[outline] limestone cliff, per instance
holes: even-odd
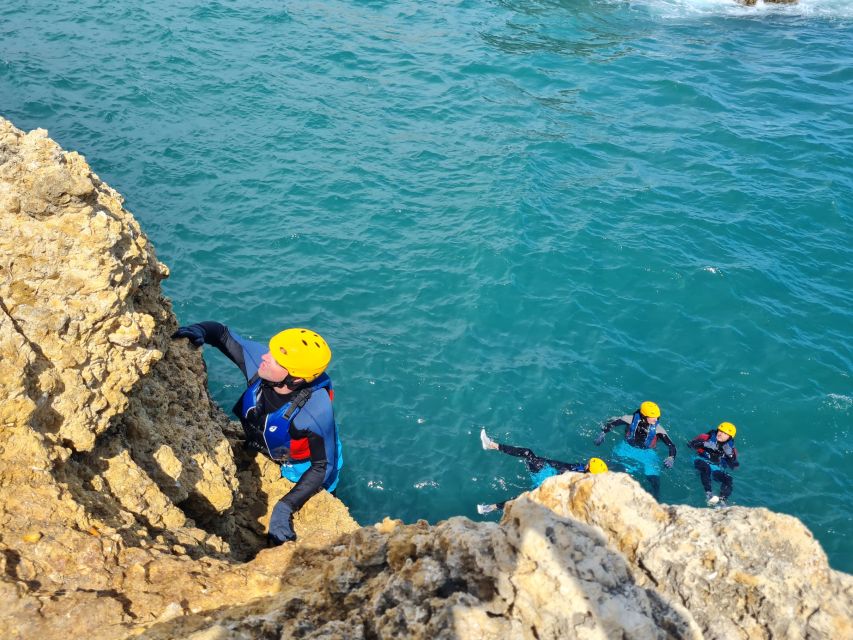
[[[231,583],[239,601],[268,592],[278,575],[247,571],[236,562],[252,556],[263,543],[266,522],[273,504],[289,487],[271,463],[242,454],[233,437],[238,430],[208,398],[203,360],[197,351],[168,339],[177,324],[159,284],[168,274],[132,216],[122,208],[122,197],[94,175],[80,154],[63,152],[41,129],[25,135],[0,118],[0,471],[1,629],[14,630],[12,637],[57,636],[71,631],[92,637],[119,637],[136,624],[179,612],[193,593],[214,598],[209,606],[220,606],[215,591]],[[297,516],[297,533],[326,541],[357,526],[341,502],[323,493]]]
[[[0,118],[0,604],[0,629],[4,638],[197,638],[612,638],[853,638],[852,577],[829,569],[824,553],[798,520],[759,509],[702,510],[658,505],[626,475],[562,475],[510,504],[500,525],[454,518],[433,526],[388,521],[360,529],[340,502],[325,492],[311,500],[296,520],[301,542],[263,551],[263,534],[271,506],[289,487],[271,463],[241,453],[238,430],[208,398],[204,365],[197,350],[168,339],[177,324],[159,284],[168,274],[118,194],[99,180],[79,154],[64,152],[41,130],[25,134]]]

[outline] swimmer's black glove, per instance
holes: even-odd
[[[182,338],[186,338],[196,347],[201,347],[205,341],[205,335],[203,329],[197,325],[189,325],[191,326],[181,327],[170,337],[173,339]]]

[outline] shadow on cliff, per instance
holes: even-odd
[[[49,358],[47,358],[39,345],[31,341],[22,327],[11,313],[2,299],[0,299],[0,311],[6,315],[16,331],[32,350],[35,356],[34,362],[25,366],[21,376],[27,395],[36,407],[30,420],[30,425],[36,430],[42,433],[57,434],[65,421],[62,415],[53,408],[52,401],[64,392],[65,387]],[[47,393],[38,384],[45,372],[50,372],[50,377],[52,387]]]
[[[167,349],[162,359],[127,392],[128,406],[111,420],[108,428],[97,436],[93,450],[86,452],[75,452],[67,463],[58,467],[56,476],[89,515],[118,530],[128,546],[138,546],[141,537],[160,538],[170,544],[181,544],[194,559],[208,555],[244,562],[264,546],[266,539],[261,520],[266,513],[268,496],[262,488],[260,464],[252,456],[244,453],[231,424],[208,397],[206,373],[201,357],[187,358],[186,354]],[[197,528],[224,541],[228,546],[227,552],[220,542],[201,539],[191,528]],[[135,524],[145,527],[146,535],[140,536]]]
[[[122,504],[122,500],[102,478],[109,468],[109,455],[105,452],[115,445],[101,443],[93,452],[75,452],[65,464],[57,469],[56,478],[71,495],[75,503],[85,510],[88,516],[93,520],[115,529],[127,547],[139,547],[144,539],[149,538],[148,542],[159,539],[166,545],[182,544],[188,555],[196,559],[210,555],[221,555],[217,550],[202,543],[188,545],[185,538],[178,539],[175,534],[169,527],[155,523],[151,516],[140,509],[133,509]],[[144,535],[138,530],[141,526],[144,530]]]
[[[263,470],[257,459],[242,449],[242,432],[222,412],[209,396],[207,368],[200,351],[181,341],[177,343],[166,337],[164,356],[128,395],[135,403],[116,422],[116,428],[132,457],[164,494],[192,520],[192,524],[224,540],[229,546],[228,558],[238,561],[248,560],[266,543],[266,536],[261,520],[266,513],[269,496],[263,489],[261,477]],[[176,327],[168,326],[164,334],[170,335]],[[171,469],[165,466],[171,459]]]
[[[238,517],[231,513],[220,514],[203,496],[193,495],[175,506],[191,517],[183,526],[175,528],[154,519],[157,515],[126,505],[104,480],[112,458],[124,447],[115,434],[104,434],[92,452],[77,452],[56,471],[57,480],[70,492],[73,499],[93,519],[116,529],[128,547],[140,546],[142,538],[159,539],[168,545],[180,544],[193,559],[212,556],[243,562],[253,557],[258,550],[264,547],[266,540],[263,526],[260,521],[266,513],[265,504],[268,495],[262,490],[257,462],[249,460],[241,463],[243,469],[237,474],[241,481],[237,499],[232,510],[243,510]],[[228,554],[202,540],[190,545],[187,535],[179,535],[185,528],[193,526],[223,539],[229,546]],[[139,527],[143,527],[146,533],[140,536]]]
[[[461,516],[431,527],[424,520],[412,525],[399,525],[386,533],[369,526],[320,546],[307,541],[263,551],[244,569],[280,575],[278,593],[235,606],[226,606],[150,626],[141,637],[151,640],[185,636],[217,626],[216,637],[358,637],[370,640],[393,637],[446,638],[573,637],[584,632],[612,637],[691,638],[689,617],[671,608],[658,594],[635,584],[626,557],[606,545],[604,536],[596,529],[573,519],[560,517],[527,499],[522,518],[511,515],[503,524],[475,523]]]

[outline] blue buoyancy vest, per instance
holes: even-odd
[[[566,471],[572,471],[581,473],[586,472],[586,464],[579,463],[560,466],[560,470],[549,464],[545,464],[542,468],[537,471],[530,471],[530,477],[533,490],[538,487],[547,479],[560,474]]]
[[[534,473],[530,473],[531,483],[533,489],[538,487],[548,478],[558,475],[558,471],[551,465],[546,465],[541,469]]]
[[[696,449],[697,456],[706,461],[713,466],[721,468],[732,468],[732,463],[730,463],[729,456],[736,451],[734,447],[734,439],[730,439],[721,445],[717,440],[716,432],[702,443],[702,447]]]
[[[257,427],[263,426],[263,437],[268,456],[273,460],[279,462],[288,459],[291,447],[291,438],[289,432],[289,427],[293,420],[313,393],[318,392],[327,392],[331,398],[333,392],[330,378],[324,373],[315,380],[309,387],[304,387],[311,393],[296,392],[292,400],[286,403],[274,412],[264,416],[263,423]],[[260,397],[262,380],[258,378],[246,389],[238,403],[239,407],[238,417],[243,421],[249,421],[251,412],[256,410]]]
[[[626,441],[633,446],[634,439],[640,420],[640,412],[635,412],[631,423],[626,430]],[[654,424],[648,423],[648,434],[641,448],[650,449],[654,448],[656,439],[656,423]]]

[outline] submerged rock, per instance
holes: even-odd
[[[659,505],[628,476],[563,474],[510,504],[500,524],[453,518],[433,526],[389,521],[360,529],[340,502],[325,492],[313,498],[297,516],[299,542],[263,550],[265,528],[272,506],[290,485],[271,462],[243,455],[237,439],[240,430],[209,399],[203,362],[197,350],[169,339],[177,324],[159,284],[168,274],[119,195],[98,179],[79,154],[63,152],[42,130],[25,134],[0,118],[0,518],[0,625],[6,638],[241,638],[318,637],[329,638],[853,638],[853,577],[830,569],[822,549],[798,520],[759,509],[706,510]]]

